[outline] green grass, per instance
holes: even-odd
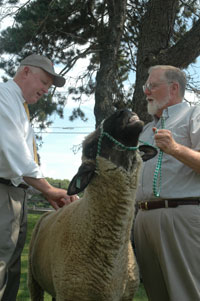
[[[35,224],[40,216],[39,214],[29,214],[28,217],[28,229],[26,242],[22,255],[22,262],[21,277],[20,286],[17,298],[17,301],[30,301],[30,297],[27,286],[27,276],[28,256],[28,248],[31,236],[32,231]],[[141,284],[134,298],[134,301],[147,301],[148,299],[142,284]],[[45,301],[50,301],[53,299],[47,294],[45,294]]]
[[[39,214],[28,214],[28,228],[26,242],[22,255],[21,260],[21,275],[20,286],[17,297],[17,301],[30,301],[30,297],[27,285],[27,277],[28,257],[28,248],[31,236],[32,231],[34,226],[41,215]],[[51,301],[52,299],[49,295],[45,293],[45,301]]]

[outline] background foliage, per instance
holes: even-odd
[[[0,67],[4,69],[9,76],[13,76],[19,61],[27,55],[34,52],[46,55],[52,59],[55,64],[62,64],[61,72],[66,78],[70,77],[75,66],[79,66],[84,58],[87,62],[85,70],[78,74],[74,80],[74,84],[66,87],[67,92],[64,98],[52,89],[49,95],[31,110],[33,120],[37,119],[42,127],[49,126],[52,112],[57,112],[62,118],[62,112],[68,94],[77,102],[83,101],[92,95],[95,99],[94,113],[96,118],[96,126],[116,108],[128,107],[138,113],[141,119],[148,121],[150,117],[146,113],[146,102],[141,88],[146,80],[148,68],[152,65],[159,64],[169,64],[186,69],[195,62],[200,53],[200,21],[199,0],[170,0],[166,1],[154,0],[50,0],[31,0],[20,2],[16,0],[0,0],[1,19],[9,15],[13,15],[15,21],[9,27],[1,32],[0,39]],[[195,74],[188,74],[188,89],[199,93],[199,80]],[[73,112],[71,119],[79,117],[84,119],[84,114],[80,108]],[[52,94],[56,101],[52,103]]]

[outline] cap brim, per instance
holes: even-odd
[[[58,75],[52,74],[54,77],[53,81],[53,85],[55,85],[57,87],[63,87],[64,86],[66,81],[64,77]]]
[[[53,76],[53,85],[55,85],[57,87],[62,87],[64,86],[66,81],[65,78],[58,74],[54,72],[53,72],[47,68],[42,66],[40,67],[38,68],[40,68],[49,74]]]

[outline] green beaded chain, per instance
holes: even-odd
[[[124,145],[115,139],[106,132],[102,131],[98,141],[97,152],[97,156],[100,155],[101,147],[102,140],[103,136],[106,136],[108,138],[118,146],[125,150],[131,150],[129,151],[137,150],[138,148],[138,146],[134,147],[129,147]]]
[[[103,127],[103,121],[100,128],[101,131],[100,136],[98,141],[97,150],[97,156],[100,155],[102,140],[103,136],[106,136],[108,138],[118,146],[122,148],[124,150],[129,150],[131,151],[136,150],[140,147],[139,146],[133,147],[129,147],[124,145],[115,139],[110,135],[106,132],[104,132]]]
[[[158,159],[154,173],[153,182],[153,193],[155,197],[159,197],[160,195],[162,179],[162,174],[161,169],[162,165],[163,151],[160,150],[159,152]],[[165,118],[161,117],[161,127],[163,130],[165,126],[164,122],[164,119]],[[158,181],[159,179],[159,183]]]

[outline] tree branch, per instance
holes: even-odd
[[[187,68],[190,64],[194,62],[196,58],[200,55],[200,20],[198,20],[190,30],[184,34],[184,36],[172,47],[167,50],[160,53],[157,58],[159,62],[166,63],[176,66],[180,68]]]

